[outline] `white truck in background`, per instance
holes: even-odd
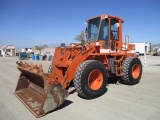
[[[134,44],[135,45],[135,49],[136,53],[139,53],[139,55],[144,55],[145,53],[148,54],[149,54],[149,53],[151,50],[151,43],[145,42],[143,42],[135,43],[134,42],[129,44]]]

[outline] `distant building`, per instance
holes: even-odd
[[[4,45],[3,47],[2,45],[1,51],[1,55],[2,53],[3,57],[9,56],[10,57],[16,56],[16,48],[12,45]]]
[[[140,42],[138,43],[131,43],[129,44],[134,44],[135,46],[135,50],[137,53],[138,51],[140,55],[144,55],[145,53],[148,54],[149,54],[150,51],[151,53],[151,43],[145,42]]]
[[[43,48],[41,51],[41,52],[38,50],[32,49],[35,54],[47,55],[46,54],[54,55],[55,49],[54,47],[45,47],[47,48]]]
[[[54,54],[55,50],[55,48],[51,47],[47,47],[43,49],[42,48],[41,53],[45,53]]]

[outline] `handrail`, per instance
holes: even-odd
[[[125,38],[125,47],[127,50],[126,45],[129,45],[129,35],[126,35]],[[128,37],[128,42],[127,40]]]

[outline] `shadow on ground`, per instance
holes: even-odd
[[[148,66],[160,66],[160,64],[151,64]]]
[[[121,80],[121,77],[109,77],[108,80],[108,84],[123,84]]]
[[[108,80],[108,84],[122,84],[121,79],[121,77],[109,77]],[[60,110],[68,106],[73,103],[73,102],[69,100],[65,100],[63,104],[58,108],[48,113],[49,114],[56,111]],[[76,88],[75,90],[74,86],[72,81],[68,89],[71,87],[72,87],[74,88],[70,91],[69,92],[70,95],[75,93],[76,92]],[[101,96],[105,94],[108,90],[106,86],[106,88],[104,92]],[[83,99],[85,98],[80,97],[82,96],[76,95],[78,96]],[[100,97],[99,95],[97,98]]]
[[[62,109],[68,106],[73,103],[73,102],[69,100],[65,100],[63,104],[59,107],[58,108],[47,113],[46,116],[48,114],[52,114],[52,113]]]
[[[65,100],[63,104],[56,110],[55,111],[62,109],[68,106],[73,103],[73,102],[69,100]]]

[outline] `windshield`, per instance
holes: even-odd
[[[97,18],[92,19],[88,21],[88,28],[87,32],[88,42],[95,41],[97,40],[98,30],[99,32],[98,28],[99,30],[100,18],[101,17],[97,17]]]
[[[100,28],[98,40],[104,40],[105,42],[105,46],[103,47],[108,48],[108,42],[109,44],[108,37],[108,20],[104,19],[103,19],[101,23],[101,27]]]
[[[115,19],[111,19],[111,21],[110,30],[111,28],[110,37],[112,40],[118,40],[118,36],[119,38],[118,34],[118,30],[116,26],[116,25],[118,22],[119,21]]]
[[[102,21],[101,25],[98,39],[101,40],[105,40],[107,38],[108,32],[108,20],[102,20]]]

